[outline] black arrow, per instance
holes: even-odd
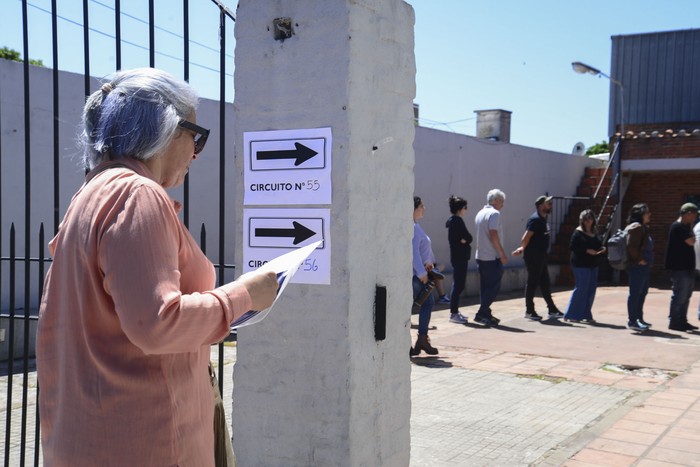
[[[315,235],[316,233],[303,225],[293,220],[293,228],[289,229],[279,228],[255,228],[255,237],[294,237],[293,245],[296,245]]]
[[[257,160],[271,160],[292,159],[296,159],[294,165],[297,166],[301,164],[315,156],[317,152],[295,141],[295,149],[291,150],[261,151],[257,151]]]

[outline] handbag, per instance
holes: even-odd
[[[233,452],[231,440],[226,419],[223,401],[219,388],[217,376],[210,362],[208,368],[213,393],[214,405],[214,421],[213,425],[214,431],[214,441],[215,467],[236,467],[236,462],[235,455]]]

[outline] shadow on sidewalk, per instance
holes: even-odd
[[[411,357],[411,361],[413,364],[429,368],[449,368],[454,367],[452,363],[443,359],[439,357],[433,356],[417,356],[415,357]]]
[[[631,332],[631,335],[643,337],[658,337],[672,339],[680,339],[687,340],[688,338],[682,335],[650,329],[646,331],[640,332]]]

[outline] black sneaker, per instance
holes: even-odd
[[[490,327],[492,324],[492,320],[488,318],[484,317],[477,316],[474,318],[474,322],[478,323],[486,327]]]
[[[489,319],[490,319],[493,325],[498,325],[500,323],[500,319],[492,315],[491,315]]]
[[[649,329],[649,327],[645,325],[638,320],[636,323],[628,323],[627,328],[633,330],[641,332]]]
[[[650,328],[652,327],[652,324],[645,321],[646,320],[640,319],[639,322],[644,325]]]
[[[549,311],[548,316],[550,318],[560,318],[564,317],[564,313],[563,313],[557,309],[554,309]]]
[[[694,331],[699,329],[698,327],[691,324],[690,323],[686,323],[686,327],[688,331]]]
[[[534,311],[530,312],[526,312],[525,317],[526,318],[534,321],[538,321],[542,319],[542,317]]]

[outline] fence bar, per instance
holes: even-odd
[[[91,94],[90,89],[90,65],[89,42],[89,8],[88,6],[89,0],[83,0],[83,27],[84,49],[84,90],[85,96],[89,96]]]
[[[31,134],[30,117],[31,113],[30,104],[29,57],[28,32],[27,2],[23,0],[23,37],[24,59],[23,65],[24,91],[24,129],[25,163],[25,201],[24,243],[25,256],[24,265],[24,303],[25,317],[29,310],[30,288],[30,263],[27,259],[30,255],[31,209]],[[24,467],[26,451],[26,431],[25,427],[26,419],[26,390],[23,389],[21,418],[22,422],[20,433],[20,467]],[[9,359],[10,373],[14,372],[13,359]],[[25,323],[24,337],[28,340],[28,330]],[[9,342],[10,347],[14,347],[14,334]]]
[[[120,0],[115,0],[115,46],[116,62],[115,67],[117,71],[121,69],[121,37],[120,4]]]
[[[155,34],[154,32],[155,28],[155,19],[154,4],[154,0],[149,0],[149,57],[149,66],[153,68],[155,65]]]
[[[59,216],[59,204],[60,192],[59,163],[60,157],[59,150],[59,79],[58,56],[58,38],[57,15],[57,0],[52,0],[51,6],[52,26],[52,46],[53,68],[52,72],[53,94],[53,197],[53,218],[54,232],[57,233],[60,221]]]
[[[11,446],[10,441],[12,410],[13,367],[14,353],[14,339],[15,325],[14,320],[15,316],[15,230],[14,223],[11,223],[9,244],[10,252],[10,260],[9,265],[10,269],[9,284],[9,304],[8,343],[8,353],[7,370],[8,374],[7,383],[6,426],[5,435],[5,448],[4,463],[5,467],[9,466],[9,459]]]
[[[39,303],[41,303],[41,298],[43,295],[43,286],[45,274],[45,261],[43,260],[45,252],[45,235],[43,223],[42,222],[39,237],[39,258],[41,258],[38,269],[38,285],[39,283],[38,295]],[[39,385],[37,378],[36,395],[35,428],[34,437],[34,465],[38,467],[39,465],[39,461],[41,441],[40,426]]]
[[[183,57],[184,61],[183,68],[183,79],[189,83],[189,4],[188,0],[183,0]],[[189,227],[189,171],[184,178],[183,193],[184,198],[183,203],[183,222],[186,227]]]
[[[224,274],[225,250],[225,195],[225,147],[225,101],[226,77],[225,73],[226,29],[226,18],[224,9],[220,9],[220,23],[219,27],[220,45],[220,100],[219,104],[220,110],[219,132],[220,146],[220,170],[219,174],[220,180],[219,192],[220,196],[219,225],[219,284],[223,285],[225,278]],[[224,352],[223,343],[219,343],[218,364],[219,375],[218,380],[220,393],[223,394],[223,380]]]

